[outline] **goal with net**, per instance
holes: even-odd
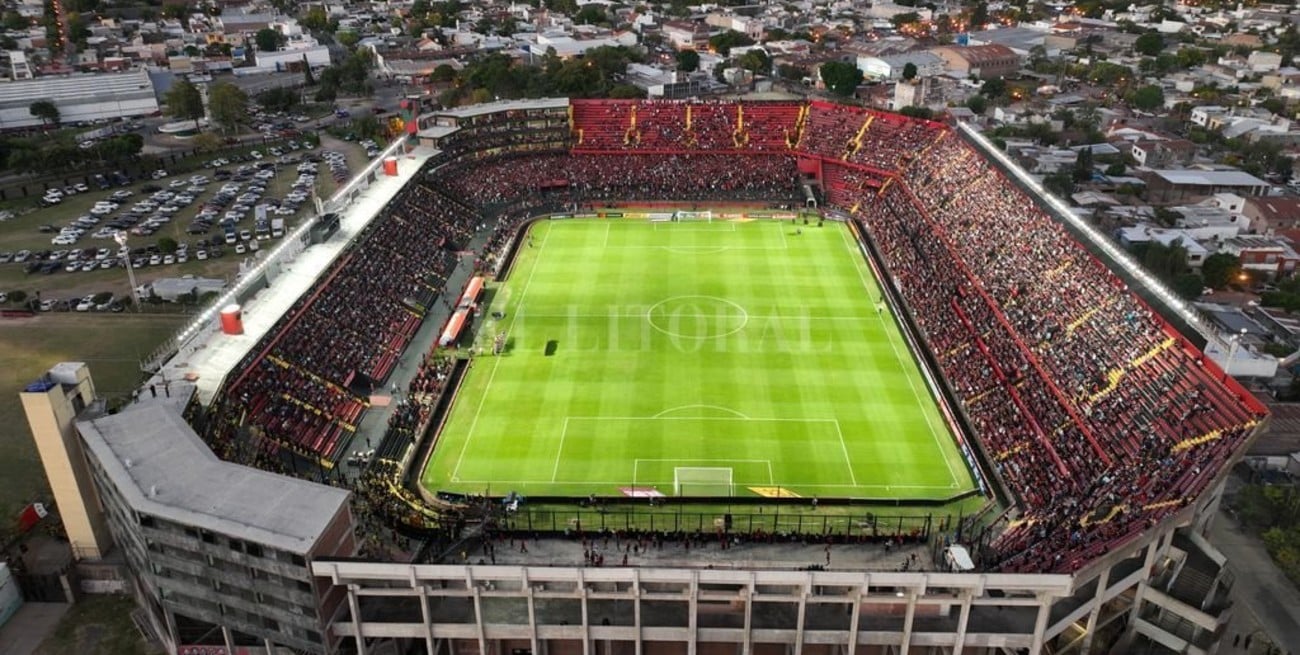
[[[674,467],[674,496],[713,497],[727,497],[733,495],[733,486],[732,467]]]
[[[712,214],[711,210],[693,211],[680,210],[675,212],[674,216],[674,220],[680,222],[694,221],[695,222],[711,222],[712,218]]]

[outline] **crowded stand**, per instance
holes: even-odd
[[[706,200],[724,198],[731,200],[764,200],[797,198],[799,177],[794,157],[787,155],[756,155],[745,158],[743,167],[731,156],[718,154],[641,155],[548,154],[500,158],[459,167],[459,174],[444,179],[444,184],[453,195],[487,205],[507,203],[527,194],[549,195],[553,201],[581,204],[632,199],[653,200]]]
[[[902,170],[902,184],[888,184],[878,191],[846,175],[832,199],[862,218],[995,467],[996,473],[1022,501],[1024,512],[995,543],[996,565],[1006,570],[1071,570],[1189,503],[1259,419],[1175,333],[1030,198],[951,131],[936,136],[926,151]]]
[[[1194,501],[1259,421],[1263,410],[1204,358],[1013,181],[955,133],[940,124],[833,103],[573,100],[570,107],[567,145],[551,125],[530,133],[524,116],[516,121],[479,117],[474,138],[449,138],[426,174],[397,197],[326,274],[316,293],[291,308],[229,385],[216,433],[227,440],[242,422],[261,443],[333,462],[344,451],[374,387],[382,385],[445,285],[457,259],[480,227],[491,227],[475,262],[476,273],[496,274],[520,224],[547,207],[574,209],[624,201],[745,201],[802,200],[801,175],[817,176],[827,202],[862,224],[994,475],[1018,501],[1018,513],[994,544],[985,564],[1006,571],[1072,571]],[[447,382],[452,360],[426,357],[413,382],[399,393],[375,462],[365,471],[365,495],[414,526],[431,517],[409,489],[400,489],[395,462],[422,433]]]
[[[800,103],[784,102],[752,103],[661,100],[652,101],[622,100],[572,100],[572,115],[575,152],[628,151],[676,153],[689,151],[764,152],[788,152],[796,140],[802,108]]]
[[[326,273],[317,291],[294,305],[258,348],[254,357],[226,390],[227,401],[215,430],[229,434],[239,417],[265,450],[285,448],[308,459],[335,463],[346,448],[368,403],[369,392],[384,383],[457,262],[456,251],[465,247],[478,225],[476,215],[470,208],[421,183],[407,189],[376,217],[368,231]],[[217,442],[230,436],[217,434]]]

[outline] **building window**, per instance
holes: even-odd
[[[260,558],[264,556],[262,547],[258,544],[247,541],[245,545],[247,554],[251,556]]]
[[[202,542],[215,545],[217,542],[216,536],[212,533],[206,530],[202,532]]]
[[[139,525],[142,527],[151,528],[155,528],[156,524],[155,520],[152,516],[144,515],[140,515],[139,520]]]

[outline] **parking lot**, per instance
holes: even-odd
[[[43,209],[0,222],[0,301],[13,308],[16,296],[39,300],[37,307],[45,311],[121,311],[120,299],[129,296],[125,267],[129,260],[141,285],[156,278],[189,275],[224,278],[236,272],[240,260],[279,240],[302,217],[312,211],[312,191],[327,197],[364,159],[358,147],[326,138],[329,148],[315,148],[304,140],[288,140],[239,155],[205,162],[200,171],[181,176],[159,171],[142,181],[96,177],[94,185],[66,188],[46,196]],[[105,293],[111,294],[109,303],[88,301]]]

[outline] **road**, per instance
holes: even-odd
[[[1211,526],[1209,539],[1227,558],[1235,578],[1232,595],[1247,607],[1238,607],[1238,611],[1247,609],[1276,643],[1292,649],[1300,644],[1300,592],[1272,561],[1260,540],[1240,529],[1239,524],[1226,513],[1221,512]]]

